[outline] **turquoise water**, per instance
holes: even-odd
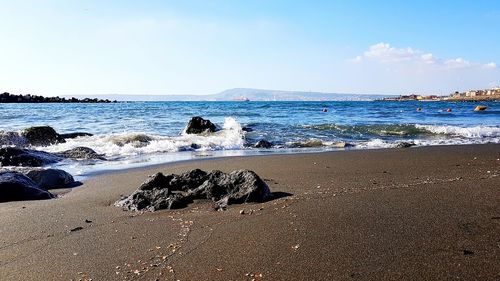
[[[94,136],[77,138],[66,143],[38,149],[54,152],[84,145],[106,155],[111,160],[104,163],[86,163],[80,162],[62,163],[81,175],[96,171],[203,157],[242,155],[274,152],[291,153],[340,149],[338,142],[347,142],[355,149],[394,147],[401,141],[412,142],[419,146],[431,145],[500,142],[500,103],[472,103],[424,102],[333,101],[329,102],[129,102],[110,104],[0,104],[0,131],[19,131],[27,127],[37,125],[50,125],[60,133],[82,131],[94,134]],[[181,134],[191,116],[201,116],[219,125],[222,130],[212,135],[196,136]],[[269,150],[252,148],[253,144],[262,138],[273,143],[273,148]],[[473,112],[474,107],[479,104],[487,105],[488,109],[483,112]],[[151,140],[147,143],[136,141],[138,135],[147,137]],[[250,128],[251,132],[241,131],[242,127]],[[190,148],[193,143],[199,145],[197,149]]]

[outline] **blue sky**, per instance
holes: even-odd
[[[447,94],[456,90],[500,86],[500,1],[407,1],[275,1],[271,0],[195,1],[8,1],[0,0],[0,67],[0,91],[49,95],[79,94],[209,94],[236,87],[330,92],[403,94],[411,92]]]

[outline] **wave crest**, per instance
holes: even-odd
[[[144,133],[142,132],[131,132],[115,134],[87,136],[70,139],[63,143],[43,148],[41,149],[52,152],[58,152],[74,148],[74,147],[83,146],[94,149],[97,153],[106,155],[106,157],[121,157],[135,155],[149,154],[193,150],[202,151],[243,149],[245,142],[245,133],[242,129],[241,125],[232,117],[227,117],[221,130],[214,133],[200,135],[188,134],[182,134],[178,136],[164,136]]]

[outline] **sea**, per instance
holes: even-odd
[[[43,147],[30,148],[50,152],[59,152],[81,146],[88,147],[103,155],[108,160],[65,160],[52,166],[63,169],[81,178],[108,171],[195,159],[252,155],[302,153],[360,149],[396,148],[403,142],[421,146],[452,145],[500,143],[500,102],[477,102],[363,101],[345,101],[297,102],[273,101],[269,102],[251,101],[234,102],[129,102],[86,104],[81,103],[67,104],[0,104],[0,146],[22,145],[3,137],[8,132],[20,132],[29,126],[50,125],[59,133],[87,132],[93,135],[68,140],[64,143]],[[184,132],[187,122],[194,116],[200,116],[213,122],[220,128],[218,132],[200,135],[191,135]],[[260,140],[272,142],[272,148],[255,148],[254,144]],[[479,104],[489,106],[485,111],[475,112],[474,108]]]

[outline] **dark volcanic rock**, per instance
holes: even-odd
[[[256,143],[255,143],[254,147],[257,148],[270,148],[272,147],[272,143],[268,141],[264,140],[260,140]]]
[[[89,133],[83,132],[75,132],[73,133],[59,134],[60,137],[64,139],[71,139],[84,136],[92,136],[94,135]]]
[[[86,159],[86,160],[90,159],[103,160],[107,160],[102,155],[97,153],[93,150],[91,148],[85,147],[77,147],[63,152],[57,153],[58,156],[66,158],[75,159]]]
[[[396,147],[397,148],[408,148],[416,145],[415,143],[411,142],[401,142],[397,144]]]
[[[54,197],[52,194],[47,191],[40,189],[31,179],[24,175],[20,173],[14,172],[0,172],[0,202],[14,201],[27,200],[31,200],[50,199]]]
[[[47,164],[56,163],[61,159],[58,156],[45,152],[27,149],[23,149],[14,147],[5,147],[0,149],[0,166],[16,166],[39,167]]]
[[[63,188],[68,187],[75,182],[73,176],[66,172],[62,170],[58,169],[48,169],[44,170],[42,169],[33,170],[29,171],[26,175],[43,189],[50,189]]]
[[[250,202],[260,202],[266,199],[270,193],[269,187],[259,176],[252,171],[246,170],[240,170],[234,171],[228,174],[217,170],[207,173],[198,169],[196,169],[179,175],[171,174],[166,176],[161,173],[157,173],[139,187],[138,190],[126,198],[115,203],[116,206],[120,206],[127,210],[146,210],[153,211],[161,209],[171,209],[182,208],[196,199],[208,199],[214,201],[218,208],[225,208],[228,204]]]
[[[201,117],[192,117],[187,126],[185,132],[188,134],[198,134],[206,132],[213,132],[217,131],[217,129],[216,125],[211,122],[210,120],[206,120]]]
[[[58,143],[64,142],[64,140],[52,127],[48,126],[37,126],[35,127],[31,127],[24,130],[22,134],[28,141],[31,145],[38,146],[46,146]]]

